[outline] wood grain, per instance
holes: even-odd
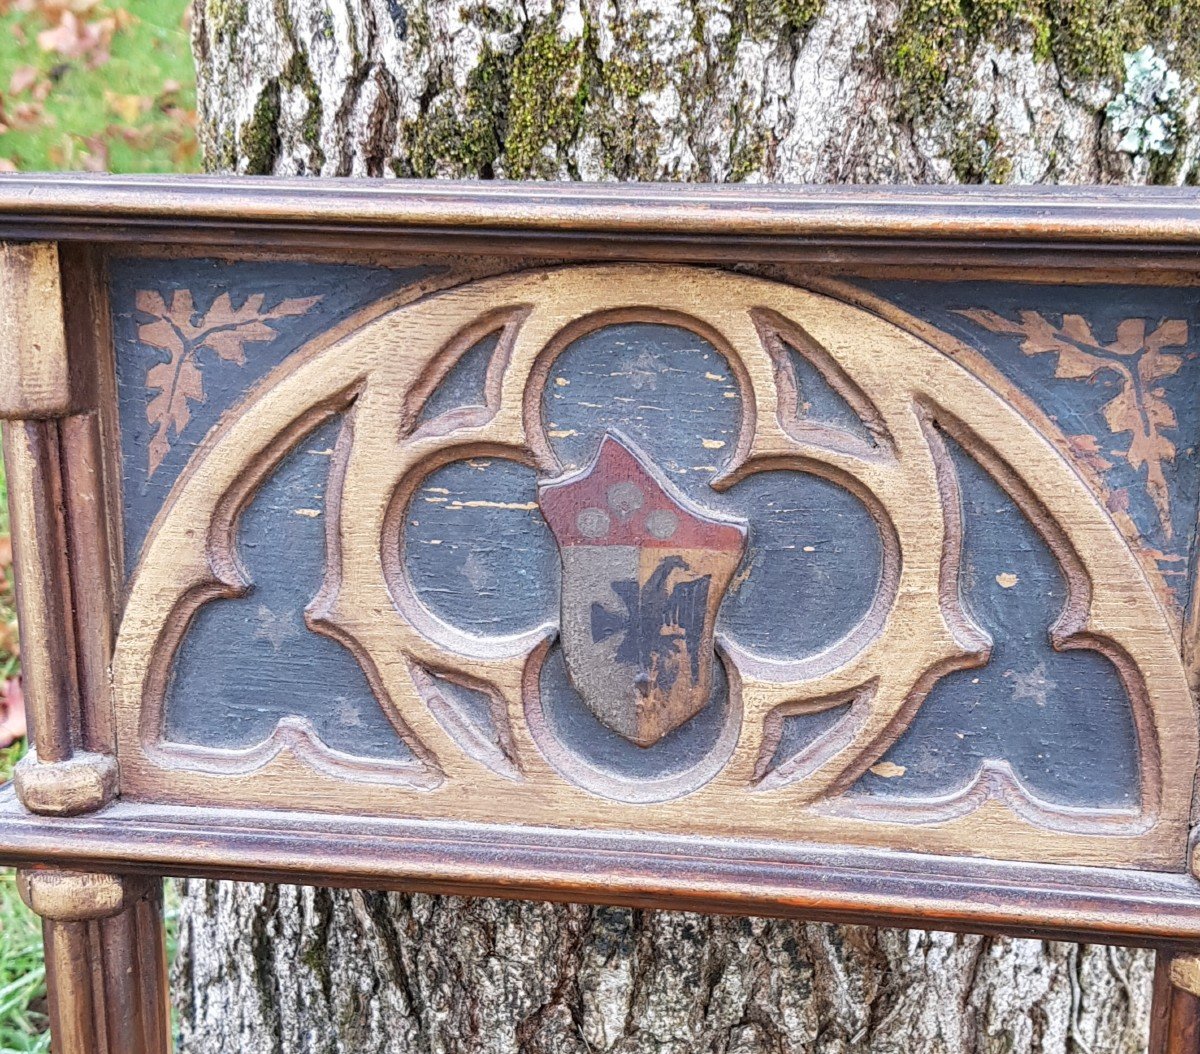
[[[17,777],[26,805],[61,814],[91,808],[111,794],[114,746],[119,749],[121,798],[87,815],[35,816],[0,790],[0,859],[28,867],[183,874],[586,901],[1165,945],[1155,1012],[1155,1051],[1195,1049],[1196,997],[1169,982],[1200,945],[1200,889],[1189,872],[1186,848],[1198,734],[1187,674],[1195,680],[1197,613],[1181,627],[1122,510],[1105,510],[1061,427],[978,352],[833,276],[993,277],[1051,286],[1087,282],[1195,285],[1200,279],[1200,208],[1191,192],[488,186],[17,177],[0,181],[0,234],[44,244],[9,248],[9,323],[23,330],[0,354],[21,353],[0,394],[12,494],[30,706],[39,749]],[[705,761],[643,796],[594,773],[541,722],[541,672],[551,660],[553,624],[536,622],[500,642],[445,623],[417,595],[395,539],[412,499],[436,472],[467,459],[505,459],[546,481],[565,469],[544,422],[539,394],[571,342],[614,324],[682,326],[727,359],[743,408],[715,494],[774,471],[807,474],[853,497],[879,538],[879,583],[857,626],[829,652],[790,660],[715,640],[729,695],[721,739]],[[1011,769],[987,764],[961,795],[862,801],[846,794],[896,744],[938,678],[986,662],[990,642],[960,599],[965,525],[951,445],[963,451],[1011,502],[1062,571],[1068,600],[1050,635],[1055,650],[1104,656],[1130,700],[1138,768],[1133,808],[1082,808],[1038,799]],[[330,327],[256,385],[197,446],[156,523],[122,604],[122,518],[112,311],[105,262],[117,250],[141,256],[300,259],[433,268],[428,278]],[[326,489],[328,574],[305,625],[351,651],[408,754],[367,759],[329,748],[310,722],[284,716],[266,741],[235,751],[164,740],[164,699],[175,653],[203,604],[251,589],[239,556],[238,523],[276,468],[322,423],[339,428]],[[169,1043],[158,891],[153,879],[51,879],[43,870],[34,882],[45,923],[57,1049],[160,1054]],[[853,438],[805,415],[788,348],[798,352],[858,420]],[[478,403],[427,415],[429,402],[472,347],[495,336]],[[833,732],[780,759],[789,720],[837,712]],[[36,278],[55,306],[45,336],[27,310]],[[754,268],[792,284],[747,276]]]
[[[927,928],[1200,950],[1200,891],[1191,876],[1089,866],[1024,864],[882,850],[741,839],[696,839],[680,835],[591,832],[491,824],[342,818],[317,815],[117,802],[100,815],[47,819],[22,811],[10,791],[0,791],[0,816],[5,834],[0,860],[25,866],[35,859],[55,867],[98,870],[118,857],[129,873],[189,875],[245,881],[273,881],[476,896],[522,897],[662,909]]]
[[[366,186],[333,179],[125,176],[90,178],[16,174],[0,183],[0,212],[10,217],[60,216],[94,220],[97,207],[132,233],[145,222],[166,219],[320,226],[350,219],[367,226],[513,229],[584,232],[590,234],[648,233],[702,228],[711,233],[742,236],[815,234],[1000,240],[1027,235],[1114,242],[1129,238],[1156,244],[1187,243],[1200,237],[1194,196],[1184,188],[952,187],[741,187],[728,185],[668,184],[617,185],[406,180],[403,189],[381,185]]]
[[[118,782],[116,758],[111,755],[95,752],[73,751],[70,757],[50,762],[42,761],[35,746],[23,757],[14,770],[13,783],[24,806],[31,811],[45,815],[73,815],[97,809],[116,796]]]
[[[799,810],[805,837],[1027,859],[1179,867],[1183,852],[1197,737],[1175,631],[1136,560],[1099,503],[1046,438],[991,389],[917,337],[841,302],[777,284],[702,269],[626,266],[550,270],[472,283],[386,313],[340,340],[297,352],[212,432],[159,518],[132,584],[113,666],[124,793],[139,798],[406,814],[590,826],[792,838]],[[714,344],[739,373],[749,407],[731,466],[714,484],[719,490],[762,470],[800,467],[856,493],[873,510],[888,554],[876,604],[850,640],[810,662],[770,663],[722,642],[740,680],[741,730],[729,762],[700,789],[647,810],[587,793],[539,739],[526,714],[526,658],[545,635],[541,630],[497,644],[430,622],[397,565],[378,572],[380,538],[392,536],[414,486],[454,457],[509,457],[553,475],[558,466],[534,408],[549,365],[573,339],[602,326],[636,319],[683,324]],[[1059,647],[1098,648],[1120,668],[1132,701],[1142,767],[1141,804],[1136,810],[1066,809],[1036,800],[999,770],[949,804],[918,801],[902,812],[836,800],[895,741],[940,673],[980,662],[985,652],[945,581],[953,556],[953,524],[944,522],[938,466],[914,403],[944,426],[1006,487],[1055,552],[1071,584],[1071,601],[1054,634]],[[173,747],[161,740],[163,690],[172,653],[199,603],[226,590],[242,590],[232,529],[249,493],[321,415],[351,406],[353,441],[338,450],[339,505],[329,511],[331,569],[308,623],[352,648],[414,751],[437,773],[435,783],[401,788],[348,758],[328,758],[315,769],[283,738],[266,754]],[[854,403],[876,410],[875,430],[895,444],[864,452],[784,429],[778,411],[777,364],[760,332],[780,318],[803,331],[855,385]],[[482,319],[530,305],[511,347],[495,412],[444,435],[415,433],[398,442],[396,421],[412,420],[410,386]],[[835,697],[877,683],[863,722],[799,780],[749,793],[762,752],[766,717],[780,705]],[[461,669],[508,703],[507,725],[524,780],[515,785],[463,750],[427,708],[408,671],[413,662],[434,670]]]
[[[1186,985],[1176,982],[1190,979],[1192,972],[1190,965],[1195,956],[1183,955],[1164,950],[1159,952],[1156,965],[1151,1010],[1151,1028],[1148,1047],[1149,1054],[1194,1054],[1200,1047],[1200,996]]]
[[[32,909],[42,915],[50,1024],[55,1054],[167,1054],[171,1050],[161,880],[59,871],[34,870],[20,873],[21,894]]]
[[[695,262],[798,261],[836,267],[875,265],[901,269],[962,266],[1098,272],[1110,269],[1185,277],[1197,273],[1197,205],[1186,188],[1019,188],[817,187],[805,188],[678,185],[602,186],[404,181],[404,185],[363,186],[342,180],[204,177],[52,177],[16,174],[0,182],[0,237],[57,239],[112,243],[274,248],[295,251],[341,249],[524,256],[530,258]]]
[[[3,447],[12,528],[18,613],[23,634],[22,653],[26,702],[32,718],[34,739],[42,762],[66,761],[71,757],[77,738],[79,706],[74,630],[69,616],[71,588],[67,558],[59,426],[55,421],[4,422]]]
[[[113,508],[112,463],[105,464],[95,404],[98,367],[103,358],[104,285],[91,253],[73,248],[62,256],[68,266],[61,282],[73,308],[69,319],[64,318],[59,285],[59,253],[51,245],[38,266],[53,270],[52,290],[37,290],[46,319],[53,319],[64,372],[69,359],[76,373],[59,378],[71,397],[56,408],[60,419],[38,419],[35,410],[24,406],[20,412],[34,419],[4,422],[4,453],[12,525],[18,613],[23,629],[23,675],[35,746],[15,779],[28,808],[64,815],[99,807],[116,793],[115,760],[103,752],[113,748],[108,668],[115,634],[115,567],[110,556],[110,516]],[[66,413],[82,407],[92,406],[88,412]]]
[[[92,369],[89,360],[72,360],[68,354],[64,315],[64,295],[56,243],[45,242],[28,244],[0,243],[0,418],[29,419],[64,416],[87,406],[92,397]]]

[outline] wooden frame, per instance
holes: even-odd
[[[1113,942],[1160,948],[1153,1037],[1155,1051],[1194,1050],[1200,999],[1200,889],[1193,852],[1199,588],[1175,602],[1129,502],[1104,501],[1103,451],[1085,451],[989,354],[886,293],[888,281],[1007,282],[1031,288],[1178,290],[1200,284],[1200,204],[1190,191],[701,188],[10,176],[0,180],[0,412],[12,507],[27,693],[37,748],[0,797],[0,860],[22,867],[23,897],[45,920],[57,1049],[159,1053],[169,1047],[157,877],[187,875],[603,902]],[[379,550],[379,538],[402,536],[418,491],[455,459],[506,458],[562,488],[579,481],[542,421],[544,396],[568,348],[612,325],[685,326],[724,362],[746,409],[726,438],[705,441],[728,459],[711,484],[718,497],[758,473],[803,471],[854,496],[879,531],[879,579],[856,629],[815,658],[781,660],[716,635],[732,686],[711,766],[620,779],[578,759],[549,732],[540,694],[553,640],[534,627],[488,645],[446,623],[418,597],[401,547]],[[1136,790],[1125,804],[1095,806],[1040,798],[1005,764],[988,761],[960,791],[939,798],[843,797],[882,762],[941,677],[986,666],[992,642],[960,605],[964,502],[960,449],[999,487],[1063,574],[1063,609],[1048,633],[1055,653],[1094,652],[1129,700]],[[203,605],[248,593],[237,534],[245,509],[301,438],[345,418],[330,458],[324,581],[303,622],[353,655],[412,755],[407,761],[351,756],[324,743],[310,721],[286,716],[254,747],[203,746],[166,737],[164,709],[182,642]],[[147,480],[169,454],[184,464],[137,548],[128,544],[137,514],[124,495],[115,316],[165,319],[172,305],[150,292],[133,307],[112,291],[117,266],[172,266],[191,259],[418,268],[410,284],[342,311],[230,405],[188,456],[171,453],[188,415],[160,429]],[[795,350],[867,429],[859,436],[805,418],[788,354]],[[1096,361],[1030,336],[1031,317],[956,308],[992,334],[1025,335],[1024,355],[1059,354],[1058,379],[1097,375]],[[1161,312],[1160,329],[1117,336],[1115,356],[1137,353],[1146,390],[1184,366],[1152,359],[1189,338]],[[478,398],[431,419],[424,411],[467,354],[496,334]],[[226,295],[205,310],[263,343],[316,300],[289,294],[253,320]],[[836,710],[850,715],[828,736],[777,764],[788,719]],[[726,530],[648,462],[632,469],[666,511]],[[438,714],[460,690],[483,700],[496,735],[489,746]],[[1149,476],[1163,448],[1125,458],[1146,480],[1146,508],[1171,536],[1168,483]],[[238,342],[212,345],[229,362],[245,356]],[[1149,402],[1159,424],[1183,411]],[[352,518],[337,512],[344,491],[358,504]],[[1174,559],[1194,568],[1193,541]]]

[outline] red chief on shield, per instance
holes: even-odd
[[[727,586],[744,553],[747,535],[745,523],[717,516],[682,495],[628,439],[607,432],[591,464],[578,473],[540,485],[540,507],[557,541],[562,559],[561,641],[569,677],[588,707],[603,724],[640,746],[648,747],[702,711],[711,696],[715,619]]]

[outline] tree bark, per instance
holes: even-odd
[[[1136,0],[583,0],[264,0],[194,0],[201,139],[208,168],[253,173],[391,176],[822,182],[1195,182],[1198,174],[1194,75],[1200,41],[1200,5]],[[1105,1054],[1145,1049],[1152,957],[1147,953],[1073,945],[641,911],[191,881],[186,883],[174,984],[185,1052],[580,1052],[1006,1052]],[[1182,76],[1180,88],[1163,87],[1167,68]],[[1155,48],[1127,65],[1124,58],[1147,43]]]

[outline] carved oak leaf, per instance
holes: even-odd
[[[1111,434],[1130,433],[1129,449],[1120,453],[1135,470],[1146,469],[1146,492],[1155,505],[1165,537],[1173,538],[1169,490],[1162,463],[1175,460],[1176,446],[1161,431],[1178,425],[1164,389],[1155,382],[1175,374],[1182,365],[1182,356],[1165,352],[1164,348],[1186,346],[1189,328],[1185,320],[1166,320],[1147,335],[1145,318],[1128,318],[1118,323],[1115,340],[1107,345],[1098,340],[1088,322],[1082,316],[1065,314],[1059,327],[1034,311],[1020,311],[1018,323],[989,310],[979,309],[956,312],[993,332],[1022,338],[1020,348],[1025,355],[1057,354],[1055,376],[1064,379],[1090,379],[1106,369],[1121,377],[1122,390],[1101,409]]]
[[[234,308],[229,293],[221,293],[198,319],[191,290],[173,290],[169,305],[157,290],[139,290],[134,301],[138,311],[152,319],[139,325],[138,336],[142,343],[168,352],[168,360],[149,367],[146,378],[147,390],[156,393],[146,406],[147,421],[157,427],[148,447],[148,475],[152,477],[170,450],[172,430],[177,437],[190,422],[190,405],[205,400],[203,377],[196,354],[205,347],[222,359],[240,366],[246,363],[245,344],[274,340],[278,332],[266,323],[271,320],[303,314],[322,297],[288,298],[264,312],[265,294],[251,294],[239,308]]]

